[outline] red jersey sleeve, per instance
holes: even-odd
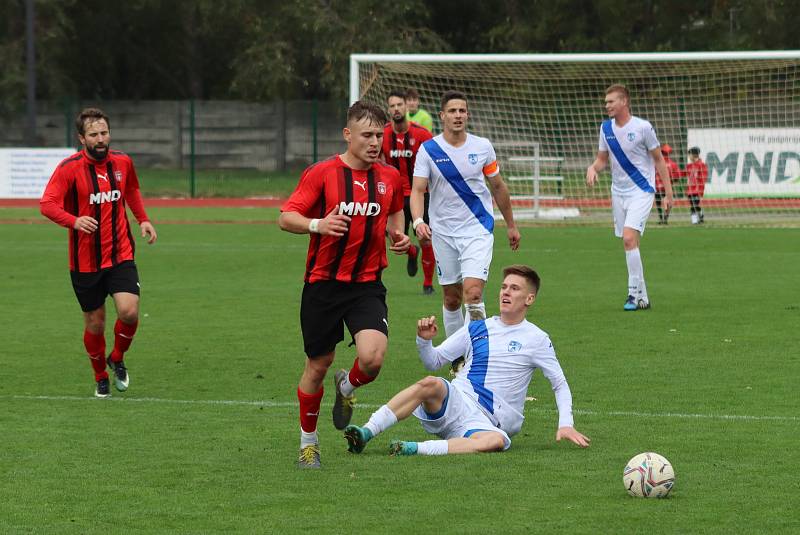
[[[43,215],[59,225],[72,229],[77,217],[65,210],[65,196],[74,183],[74,173],[69,173],[65,171],[68,166],[62,164],[57,167],[50,179],[46,187],[40,200],[40,211]]]
[[[133,213],[139,224],[149,220],[144,205],[140,190],[138,178],[132,161],[129,161],[129,170],[127,175],[125,197],[127,203]]]
[[[316,166],[311,166],[304,171],[296,188],[287,201],[281,207],[281,212],[297,212],[306,217],[312,217],[314,207],[319,201],[323,188],[323,177],[322,173],[315,172]]]

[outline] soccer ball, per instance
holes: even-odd
[[[645,452],[637,455],[630,459],[625,467],[623,475],[623,482],[626,490],[632,497],[663,498],[669,494],[674,484],[675,478],[673,467],[665,457],[653,452]]]

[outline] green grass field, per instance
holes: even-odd
[[[346,452],[346,443],[329,421],[333,388],[329,382],[320,421],[323,471],[299,471],[295,466],[299,438],[295,390],[304,360],[299,329],[299,301],[307,237],[282,233],[274,223],[278,211],[152,209],[160,240],[152,247],[139,240],[138,259],[143,293],[140,328],[127,359],[132,387],[108,400],[93,400],[93,376],[82,346],[82,319],[68,280],[66,231],[51,224],[0,224],[0,293],[4,318],[0,330],[0,532],[5,533],[482,533],[784,533],[800,531],[800,518],[791,503],[800,490],[796,470],[800,403],[796,383],[800,373],[800,287],[796,273],[800,258],[796,229],[656,228],[645,233],[642,249],[653,308],[648,312],[623,313],[626,279],[622,247],[607,228],[525,228],[520,252],[507,251],[500,227],[486,302],[489,314],[496,313],[500,267],[513,262],[530,263],[542,274],[543,286],[529,318],[550,333],[573,392],[576,427],[593,439],[589,450],[554,442],[557,419],[549,384],[538,372],[532,382],[525,424],[506,453],[468,456],[391,458],[384,453],[391,438],[426,439],[417,421],[407,420],[373,441],[360,457]],[[416,317],[441,313],[440,299],[421,296],[421,278],[408,279],[403,258],[393,258],[386,273],[391,331],[388,358],[378,380],[360,391],[354,422],[360,424],[394,393],[425,374],[413,344]],[[622,488],[622,469],[631,455],[650,450],[664,454],[675,466],[677,482],[667,500],[633,499]],[[0,208],[0,220],[37,219],[35,210]],[[336,363],[349,367],[355,352],[341,343]],[[193,218],[227,224],[186,224]],[[108,332],[115,316],[110,306]]]

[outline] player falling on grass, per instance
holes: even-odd
[[[381,273],[387,265],[385,238],[387,229],[392,240],[391,250],[397,254],[406,254],[411,241],[403,232],[403,194],[398,171],[379,160],[386,115],[378,106],[356,101],[349,109],[343,135],[348,147],[344,153],[311,166],[304,171],[297,187],[281,209],[279,224],[284,231],[300,234],[309,233],[310,237],[300,315],[306,361],[297,392],[299,402],[301,435],[298,467],[303,468],[320,468],[320,453],[317,425],[325,376],[335,357],[335,346],[344,339],[345,324],[356,346],[356,358],[350,371],[339,369],[334,378],[336,397],[333,408],[333,422],[336,429],[343,429],[350,423],[354,401],[353,390],[374,381],[381,368],[388,344],[388,318],[385,288],[381,281]]]
[[[96,383],[95,396],[103,398],[110,396],[108,365],[114,373],[114,384],[119,391],[125,391],[129,385],[129,376],[123,358],[131,344],[138,325],[140,286],[134,256],[135,244],[126,213],[126,205],[130,207],[140,226],[141,233],[152,245],[156,240],[157,234],[146,213],[140,192],[137,175],[131,158],[122,152],[110,150],[110,121],[102,110],[87,107],[77,116],[76,127],[83,150],[60,163],[49,180],[40,201],[41,213],[56,223],[69,229],[69,250],[70,272],[73,288],[84,315],[84,344],[93,368]],[[114,330],[114,348],[106,358],[105,325],[105,300],[108,295],[112,295],[117,314]]]
[[[424,143],[418,152],[410,201],[414,229],[419,240],[432,240],[436,261],[438,278],[443,291],[443,321],[446,336],[450,336],[467,321],[486,318],[483,291],[492,259],[494,219],[492,201],[493,196],[506,222],[508,242],[512,251],[519,248],[520,235],[514,220],[508,189],[501,176],[493,146],[489,140],[467,133],[468,110],[466,96],[459,91],[448,91],[442,95],[440,117],[443,127],[443,133]],[[430,225],[422,218],[424,210],[424,197],[426,190],[430,191]],[[461,311],[462,302],[467,313]]]
[[[607,165],[611,153],[612,195],[612,207],[615,235],[623,240],[628,270],[628,295],[624,304],[624,310],[631,311],[650,308],[650,304],[639,247],[641,236],[644,232],[647,220],[653,205],[655,193],[654,185],[656,171],[662,178],[670,175],[661,152],[661,147],[652,125],[647,121],[631,114],[629,92],[625,86],[616,84],[609,87],[605,94],[605,106],[609,119],[602,123],[599,136],[599,147],[596,159],[586,170],[586,183],[592,187],[598,180],[598,175]],[[665,194],[661,204],[666,214],[671,210],[673,202],[673,192],[670,180],[663,180]]]
[[[360,454],[371,439],[412,414],[419,419],[425,431],[436,435],[441,439],[421,442],[392,441],[389,452],[394,455],[438,455],[481,452],[504,451],[510,447],[511,437],[519,431],[523,423],[526,392],[535,370],[539,367],[552,385],[559,415],[555,440],[567,439],[582,447],[588,447],[590,440],[573,427],[571,392],[548,335],[526,319],[526,313],[535,301],[540,284],[539,275],[529,266],[515,265],[505,268],[499,295],[500,315],[463,326],[436,348],[431,341],[437,335],[437,325],[434,316],[420,319],[417,325],[417,345],[420,357],[426,369],[433,371],[465,354],[465,365],[451,382],[431,375],[403,390],[375,412],[363,427],[350,425],[344,430],[349,451]]]
[[[392,91],[387,98],[387,104],[390,121],[385,127],[382,148],[382,154],[385,161],[394,167],[400,172],[404,196],[404,232],[407,232],[412,220],[409,201],[414,167],[417,153],[422,143],[432,138],[429,131],[414,122],[407,120],[406,115],[405,93],[398,91]],[[434,292],[432,284],[435,259],[433,248],[429,240],[420,240],[420,247],[411,246],[408,252],[407,273],[413,277],[417,272],[418,267],[417,261],[420,249],[422,250],[423,284],[423,294],[430,295]],[[428,223],[428,213],[429,195],[426,191],[425,198],[424,222]]]

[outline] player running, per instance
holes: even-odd
[[[83,150],[61,162],[52,175],[40,200],[41,213],[56,223],[69,229],[69,250],[70,272],[73,288],[84,315],[84,344],[94,371],[96,397],[105,398],[110,396],[109,379],[106,366],[110,366],[114,373],[114,384],[118,391],[126,391],[129,385],[129,376],[123,359],[132,342],[138,326],[140,283],[134,256],[135,244],[127,218],[126,205],[130,207],[140,226],[141,233],[151,245],[157,240],[157,234],[146,213],[139,188],[138,178],[132,160],[124,153],[110,150],[111,137],[108,117],[101,109],[87,107],[77,116],[76,127]],[[117,314],[114,330],[114,347],[106,359],[105,324],[105,300],[108,295],[112,295]]]
[[[385,127],[382,148],[382,155],[385,161],[397,169],[401,176],[404,198],[404,232],[408,232],[409,226],[412,220],[410,208],[410,197],[414,166],[417,153],[422,143],[432,138],[429,131],[414,122],[407,120],[406,113],[405,94],[400,91],[392,91],[387,98],[387,104],[390,121]],[[423,284],[423,295],[430,295],[434,293],[432,283],[435,260],[433,248],[430,240],[419,240],[420,247],[411,246],[408,251],[407,272],[412,277],[417,273],[418,267],[417,261],[420,248],[422,251],[422,264],[424,277]],[[428,222],[429,193],[425,192],[425,200],[424,221]]]
[[[374,105],[356,102],[349,109],[343,135],[347,143],[346,152],[309,167],[303,173],[296,189],[282,207],[279,224],[284,231],[310,235],[300,316],[306,360],[297,391],[300,416],[300,450],[298,468],[321,468],[317,424],[323,392],[323,382],[335,356],[335,347],[343,338],[346,324],[356,346],[356,358],[350,370],[340,369],[333,378],[336,394],[332,415],[335,428],[343,429],[349,424],[355,400],[353,390],[375,380],[382,366],[388,343],[388,312],[386,304],[386,289],[381,281],[382,270],[387,267],[385,234],[388,230],[393,242],[390,248],[395,254],[406,254],[411,241],[403,232],[403,194],[397,169],[378,161],[386,117],[384,111]]]

